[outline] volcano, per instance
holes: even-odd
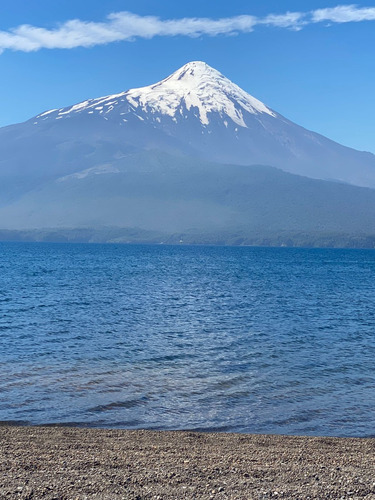
[[[48,110],[25,122],[0,129],[0,229],[15,229],[104,227],[135,228],[153,231],[195,231],[201,234],[208,231],[289,231],[327,232],[375,234],[375,159],[375,155],[348,148],[295,124],[249,94],[204,62],[195,61],[187,64],[163,80],[152,85],[81,102],[65,108]]]

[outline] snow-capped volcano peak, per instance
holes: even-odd
[[[183,78],[199,80],[200,79],[207,76],[212,79],[214,79],[222,77],[221,73],[216,70],[203,61],[192,61],[187,63],[164,80],[182,80]]]
[[[247,128],[246,114],[257,115],[266,114],[276,118],[276,114],[261,102],[243,90],[219,72],[202,61],[194,61],[186,64],[169,76],[161,81],[152,85],[128,90],[119,94],[111,95],[96,99],[88,100],[70,107],[48,111],[36,117],[37,121],[44,120],[68,118],[77,113],[99,114],[106,119],[120,114],[122,123],[128,119],[124,116],[130,113],[142,120],[149,119],[160,121],[163,116],[171,118],[175,121],[182,118],[186,119],[188,114],[199,119],[201,127],[210,124],[210,115],[218,112],[220,120],[226,125],[231,119],[236,126]]]
[[[65,179],[67,175],[76,174],[78,165],[80,179],[100,174],[111,175],[124,168],[129,155],[141,151],[156,151],[174,155],[207,160],[224,164],[255,165],[270,165],[296,174],[319,179],[331,179],[363,186],[375,187],[375,155],[354,151],[295,124],[272,110],[225,77],[218,71],[201,61],[193,61],[188,63],[158,83],[95,99],[90,99],[71,106],[47,111],[25,122],[21,127],[32,131],[25,145],[32,145],[31,152],[46,169],[52,164],[61,172],[60,178]],[[9,173],[17,166],[18,143],[20,135],[15,134]],[[6,130],[3,136],[4,156],[8,150]],[[65,168],[65,164],[70,162],[70,170]],[[35,154],[38,148],[41,156]],[[43,156],[45,148],[49,153]],[[26,156],[22,161],[28,163]]]
[[[218,84],[220,81],[225,80],[227,85],[234,85],[218,71],[202,61],[193,61],[186,64],[166,78],[160,82],[151,86],[154,87],[165,84],[167,82],[172,85],[179,81],[179,87],[184,87],[192,91],[196,91],[204,83],[211,83],[211,85]]]
[[[212,67],[201,61],[194,61],[188,63],[168,77],[153,85],[141,88],[129,90],[126,94],[128,98],[133,100],[134,104],[145,108],[149,107],[160,113],[174,116],[185,107],[188,111],[193,107],[198,109],[201,122],[206,125],[209,123],[209,113],[216,112],[226,115],[239,126],[246,127],[243,115],[243,110],[253,114],[267,113],[272,116],[277,116],[261,102],[244,91]]]

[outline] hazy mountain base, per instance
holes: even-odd
[[[185,233],[201,242],[232,241],[234,233],[250,244],[264,238],[273,238],[291,234],[293,239],[295,234],[322,235],[375,235],[375,190],[296,176],[271,167],[254,165],[249,167],[216,164],[187,157],[177,157],[154,151],[136,153],[120,159],[112,164],[81,171],[74,174],[44,182],[40,187],[29,190],[7,202],[0,196],[0,228],[11,230],[44,230],[49,227],[58,230],[60,234],[68,228],[89,228],[101,234],[103,228],[136,228],[143,231],[135,238],[164,240],[170,235]],[[112,240],[111,235],[103,237],[105,241]]]
[[[225,246],[295,247],[304,248],[338,248],[375,249],[375,235],[335,233],[279,232],[248,233],[244,231],[201,233],[176,233],[170,234],[153,231],[148,231],[136,228],[119,228],[109,227],[100,229],[90,228],[81,228],[22,230],[0,230],[0,242],[40,242],[63,243],[91,243],[124,244],[175,245],[202,245]]]

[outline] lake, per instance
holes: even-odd
[[[0,243],[0,421],[24,424],[55,424],[137,429],[186,429],[262,433],[345,436],[375,436],[375,251],[277,248],[8,243]]]

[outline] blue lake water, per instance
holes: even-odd
[[[39,424],[67,424],[125,428],[188,429],[314,435],[375,436],[375,251],[250,248],[43,244],[0,243],[0,421]]]

